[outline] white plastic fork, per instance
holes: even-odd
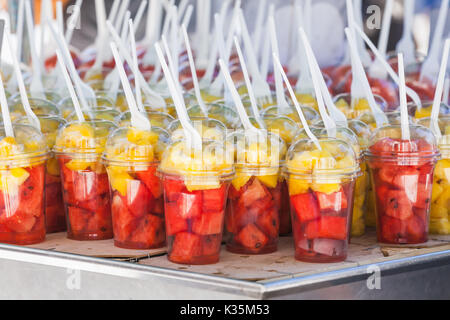
[[[449,0],[442,0],[437,23],[430,49],[427,57],[422,66],[420,76],[420,82],[427,78],[435,84],[437,80],[437,76],[439,72],[440,62],[439,60],[441,51],[442,39],[443,34],[445,25],[447,21],[447,16],[449,4]]]
[[[403,53],[404,57],[404,62],[406,66],[415,63],[415,46],[413,38],[412,32],[414,13],[415,0],[404,0],[404,10],[403,33],[402,37],[399,41],[396,46],[396,52]]]
[[[259,105],[265,105],[273,102],[271,93],[270,88],[267,82],[262,78],[258,68],[256,57],[245,20],[242,10],[243,9],[239,9],[239,14],[242,32],[242,36],[244,43],[247,55],[247,59],[249,63],[250,75],[251,73],[254,93],[256,98]]]

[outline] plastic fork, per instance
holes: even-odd
[[[411,30],[412,30],[414,14],[414,10],[415,0],[404,0],[404,14],[403,29],[403,33],[402,37],[399,41],[396,46],[396,51],[399,53],[403,53],[404,57],[404,62],[406,66],[415,62],[415,46]]]

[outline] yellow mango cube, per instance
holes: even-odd
[[[449,221],[446,219],[440,219],[436,220],[432,219],[429,224],[429,232],[432,234],[439,234],[446,235],[450,234],[450,221]]]
[[[302,194],[308,192],[310,185],[311,184],[306,181],[301,179],[289,178],[288,183],[289,195],[292,196],[299,194]]]
[[[251,176],[240,173],[237,173],[235,177],[231,182],[234,188],[239,191],[251,178]]]
[[[276,188],[276,187],[278,183],[278,176],[276,175],[267,175],[263,176],[258,176],[257,179],[265,185],[270,188]]]

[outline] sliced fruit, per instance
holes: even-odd
[[[320,211],[318,203],[316,199],[312,193],[307,193],[303,194],[299,194],[295,196],[291,196],[291,203],[295,211],[295,214],[299,220],[299,221],[304,222],[317,219],[320,217]]]
[[[174,203],[166,203],[165,207],[165,211],[166,231],[168,236],[170,236],[176,234],[180,232],[187,231],[188,227],[188,225],[187,220],[182,217],[179,213],[179,211],[178,206]]]
[[[276,188],[276,187],[278,183],[278,176],[276,175],[267,175],[265,176],[257,176],[257,179],[269,188]]]
[[[280,223],[278,211],[274,208],[271,209],[266,211],[259,215],[256,221],[256,223],[257,227],[261,230],[270,238],[275,238],[278,236]]]
[[[128,189],[126,194],[123,198],[129,209],[132,214],[137,218],[142,217],[152,211],[154,203],[154,199],[152,195],[148,190],[146,186],[138,180],[128,180]]]
[[[414,215],[406,222],[407,227],[408,239],[411,241],[415,242],[419,242],[426,238],[426,234],[425,225],[422,219],[421,220],[418,216]]]
[[[251,251],[256,252],[260,251],[267,243],[269,239],[262,231],[258,229],[258,227],[253,224],[248,224],[235,236],[234,240],[236,241]]]
[[[332,257],[337,257],[341,256],[346,253],[345,252],[345,243],[343,240],[321,239],[314,239],[313,242],[312,246],[312,250],[316,253]]]
[[[164,184],[164,188],[165,196],[168,202],[172,202],[177,201],[179,197],[182,193],[187,191],[187,190],[183,181],[182,180],[172,179],[165,179]]]
[[[153,247],[163,246],[165,242],[164,220],[156,216],[152,215],[147,215],[142,219],[141,219],[137,227],[131,236],[130,241],[137,243],[144,246],[148,248]]]
[[[192,193],[181,193],[177,201],[177,205],[179,212],[178,212],[181,217],[185,219],[190,219],[201,215],[202,211],[202,191],[195,191]]]
[[[380,220],[380,230],[382,241],[393,243],[403,242],[406,241],[407,234],[406,225],[403,221],[387,216],[382,216]]]
[[[226,198],[227,185],[223,184],[220,189],[205,190],[202,192],[203,196],[202,198],[203,200],[203,210],[209,212],[216,212],[221,211],[224,209]]]
[[[221,242],[221,238],[222,238],[220,234],[216,234],[218,235],[212,235],[206,236],[202,238],[202,255],[207,256],[216,255],[220,252]]]
[[[144,171],[137,171],[136,174],[137,178],[143,182],[147,187],[152,194],[155,199],[159,198],[162,194],[163,192],[162,185],[160,180],[156,175],[156,167],[149,167],[148,170]]]
[[[248,187],[242,194],[240,199],[239,202],[244,204],[247,206],[249,206],[256,201],[265,197],[270,194],[267,190],[265,186],[261,184],[258,179],[254,179],[250,185]]]
[[[386,195],[385,202],[385,215],[401,220],[406,220],[410,218],[413,214],[412,208],[412,204],[405,192],[402,190],[389,190]]]
[[[235,177],[231,182],[234,188],[238,191],[245,185],[247,184],[247,183],[251,178],[251,176],[240,173],[237,173]]]
[[[309,239],[324,238],[328,239],[345,240],[347,239],[347,219],[343,217],[326,216],[322,216],[320,219],[311,221],[307,225],[305,231],[306,237]]]
[[[22,233],[30,232],[34,226],[36,222],[36,218],[34,216],[26,214],[20,212],[16,212],[16,213],[9,217],[4,220],[4,225],[9,229],[15,232]]]
[[[320,210],[323,211],[334,211],[338,212],[347,208],[347,198],[344,192],[343,188],[341,188],[339,192],[328,194],[320,192],[316,192],[316,197],[318,201]]]
[[[202,253],[202,246],[201,237],[195,234],[190,233],[186,232],[181,232],[176,235],[171,248],[169,255],[170,260],[176,262],[184,263],[188,263],[192,261],[196,257],[200,256]]]
[[[69,206],[68,209],[68,214],[69,224],[72,231],[76,233],[84,231],[87,228],[89,220],[93,215],[94,214],[90,212],[83,209],[71,206]]]
[[[127,240],[130,236],[132,232],[136,227],[137,221],[133,215],[129,211],[127,207],[119,195],[115,195],[113,198],[111,207],[113,223],[114,238],[118,241],[122,242]]]
[[[210,212],[204,213],[192,220],[192,231],[197,234],[202,235],[210,235],[219,234],[222,232],[224,216],[223,211],[217,212]]]

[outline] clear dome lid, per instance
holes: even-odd
[[[14,137],[6,136],[5,130],[5,126],[0,126],[0,169],[23,167],[35,165],[43,162],[47,159],[49,151],[43,134],[33,126],[25,124],[13,124]]]
[[[29,98],[30,107],[37,116],[41,115],[45,115],[60,116],[60,111],[57,106],[53,103],[49,101],[40,99]],[[14,103],[10,105],[10,112],[11,120],[14,121],[27,115],[20,99]]]
[[[330,138],[318,138],[319,148],[314,142],[309,139],[301,139],[296,141],[289,149],[286,158],[285,169],[286,173],[309,177],[313,176],[318,177],[322,176],[327,177],[346,175],[350,177],[354,177],[359,174],[360,170],[357,156],[350,145],[346,142],[340,139]]]
[[[67,123],[65,120],[59,117],[47,115],[38,116],[41,128],[42,135],[43,134],[49,150],[51,150],[55,144],[57,135],[59,129]],[[18,119],[16,123],[23,124],[31,125],[29,119],[26,117],[22,117],[24,118]]]
[[[438,140],[438,145],[441,152],[442,156],[443,157],[447,159],[450,158],[450,116],[440,116],[438,119],[438,124],[441,132],[441,136]],[[428,128],[430,127],[431,118],[424,118],[422,119],[416,120],[418,124]]]
[[[223,123],[228,129],[234,129],[239,126],[240,121],[237,113],[233,109],[222,104],[213,103],[211,104],[207,104],[208,114],[208,118],[214,119],[219,121]],[[187,110],[189,117],[203,117],[205,116],[202,111],[199,105],[191,105]]]
[[[286,116],[280,116],[282,115],[277,116],[269,114],[264,115],[262,120],[264,121],[267,130],[272,133],[277,135],[282,138],[284,142],[288,145],[290,145],[295,137],[298,133],[300,129],[297,123],[292,119]]]
[[[86,120],[90,121],[91,120],[104,120],[108,121],[115,122],[117,117],[120,115],[120,111],[107,107],[98,107],[88,111],[83,111],[83,115],[85,119]],[[67,118],[67,121],[70,122],[77,121],[78,119],[77,115],[75,110],[74,109]]]
[[[280,108],[277,104],[269,107],[264,110],[263,115],[280,115],[288,117],[297,123],[300,127],[302,126],[300,118],[294,106],[290,106],[289,108]],[[302,105],[300,107],[306,120],[309,125],[320,119],[320,116],[316,110],[309,106]]]
[[[128,127],[122,127],[115,130],[109,135],[103,155],[103,159],[110,165],[115,165],[122,166],[131,163],[139,163],[143,165],[160,161],[162,154],[169,143],[170,138],[168,132],[163,129],[156,127],[152,127],[152,131],[142,130],[130,126]]]
[[[170,124],[175,120],[172,116],[166,113],[155,111],[149,107],[145,107],[147,116],[152,126],[163,128],[168,128]],[[116,117],[115,121],[120,127],[124,127],[131,126],[131,113],[129,110],[122,113]]]
[[[207,139],[225,141],[227,133],[227,129],[225,125],[221,122],[217,120],[201,117],[192,117],[191,120],[192,125],[197,131],[203,139]],[[174,141],[182,139],[185,139],[185,132],[183,128],[179,119],[175,119],[177,120],[172,121],[168,128],[168,131],[171,135],[171,140]]]
[[[54,91],[46,90],[47,91],[40,92],[45,96],[45,100],[52,102],[53,104],[57,104],[61,99],[61,97],[58,93]],[[9,97],[9,101],[13,104],[21,103],[21,99],[20,94],[21,93],[17,92]],[[29,99],[36,99],[32,93],[27,91],[27,95]]]
[[[370,139],[372,132],[369,126],[365,123],[359,120],[353,119],[347,121],[348,129],[349,129],[356,135],[359,145],[360,146],[362,150],[364,150],[368,147]],[[316,122],[312,125],[312,129],[317,128],[324,129],[324,125],[323,120],[320,120]],[[337,123],[337,127],[346,127],[342,124]]]
[[[402,134],[401,125],[389,125],[377,129],[373,134],[371,138],[371,142],[366,156],[372,157],[376,157],[395,160],[400,157],[410,158],[419,157],[435,157],[439,155],[439,151],[437,145],[436,140],[431,130],[421,125],[410,125],[410,140],[406,140],[402,139]]]
[[[93,120],[95,121],[77,122],[70,122],[64,125],[58,132],[55,145],[53,149],[55,153],[68,154],[101,154],[103,151],[106,144],[109,133],[116,128],[116,125],[112,122],[104,120]]]

